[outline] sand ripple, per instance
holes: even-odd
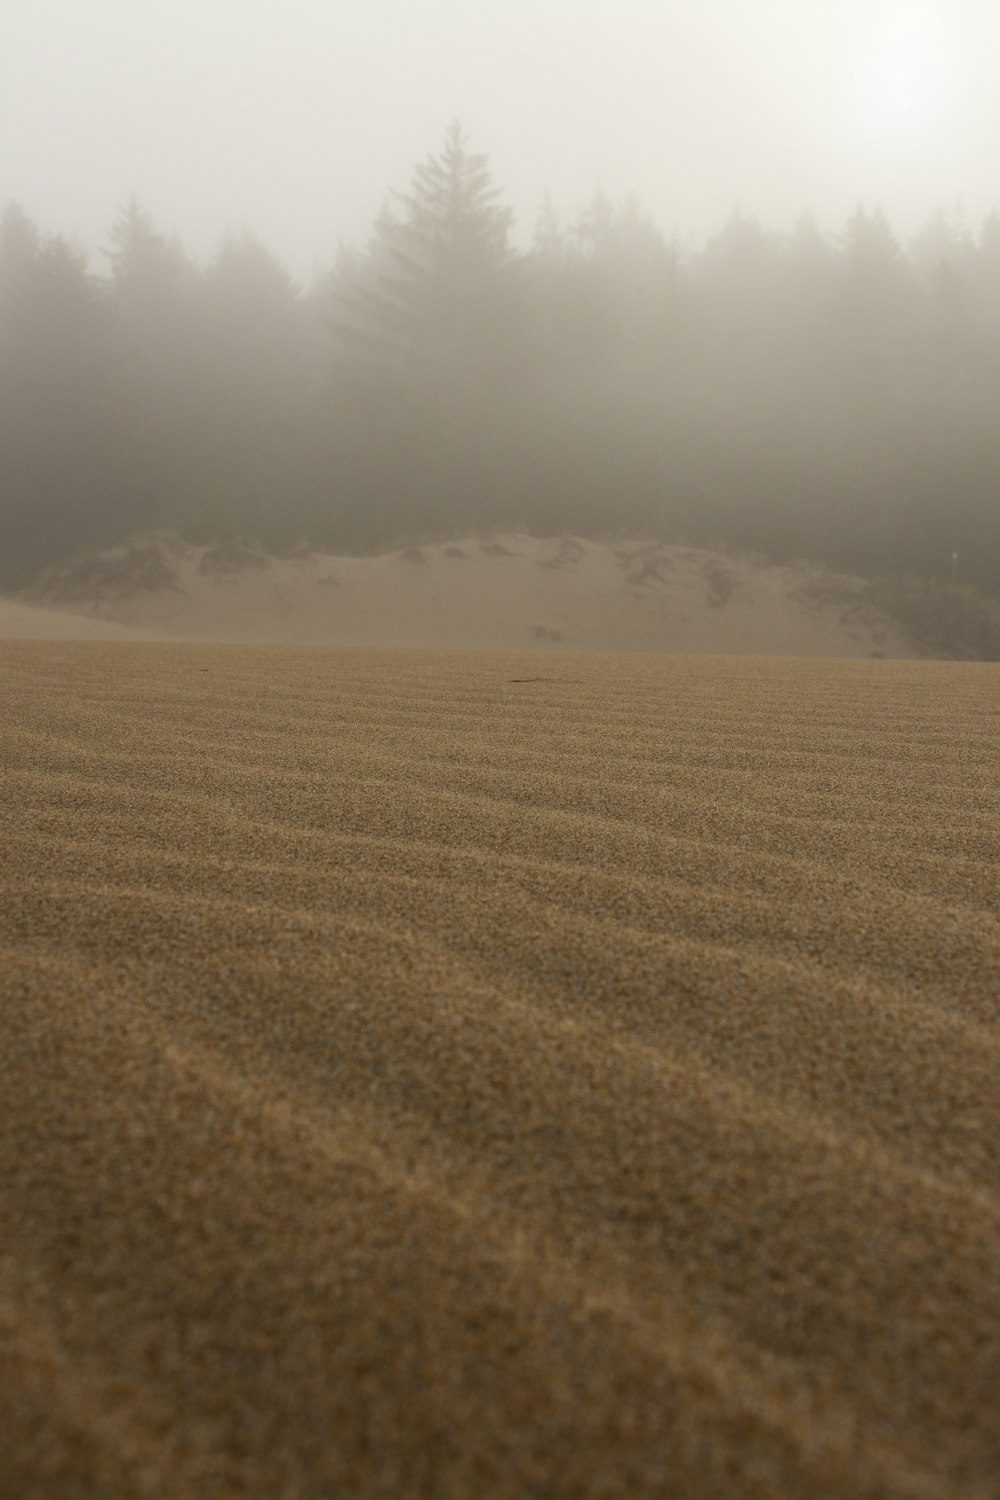
[[[0,1473],[3,1500],[135,1497],[742,1497],[991,1497],[1000,1492],[1000,971],[997,668],[975,665],[608,656],[517,655],[34,643],[4,646],[0,898],[0,1421],[8,1443]]]

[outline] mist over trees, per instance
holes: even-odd
[[[1000,593],[1000,218],[971,231],[957,214],[938,211],[905,247],[878,209],[860,208],[835,236],[804,215],[790,234],[773,234],[740,210],[700,249],[668,240],[637,203],[598,195],[568,224],[546,203],[529,249],[514,248],[512,215],[489,169],[455,125],[402,193],[392,194],[363,251],[343,250],[331,272],[304,290],[252,236],[227,239],[210,265],[200,266],[133,200],[110,226],[96,272],[85,253],[8,203],[0,218],[0,584],[18,586],[58,557],[157,528],[199,541],[236,536],[277,550],[304,544],[362,551],[492,528],[660,538],[816,560],[838,569],[961,580]]]

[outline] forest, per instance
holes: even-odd
[[[802,558],[867,576],[904,575],[1000,594],[1000,216],[970,229],[958,211],[935,210],[914,240],[902,244],[879,207],[859,207],[837,235],[824,233],[806,213],[790,233],[774,234],[741,209],[701,245],[667,237],[636,202],[599,194],[567,224],[546,205],[527,249],[514,244],[514,220],[489,166],[456,124],[383,209],[363,250],[343,249],[329,272],[301,288],[265,246],[249,235],[227,239],[209,265],[197,265],[135,199],[123,207],[95,257],[8,203],[0,220],[0,587],[18,588],[66,555],[164,529],[195,542],[234,537],[280,552],[304,546],[360,552],[495,530],[679,540],[783,560]]]

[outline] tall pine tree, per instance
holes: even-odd
[[[461,126],[455,122],[448,130],[442,150],[418,164],[409,191],[394,195],[394,209],[381,214],[360,281],[340,298],[340,326],[357,362],[369,370],[462,384],[502,362],[509,350],[510,316],[517,280],[509,239],[512,213],[500,205],[486,156],[469,152]]]

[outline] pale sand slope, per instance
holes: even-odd
[[[144,631],[75,612],[43,608],[0,597],[0,640],[58,640],[103,641],[158,638]]]
[[[27,644],[0,648],[4,776],[0,910],[0,1492],[5,1500],[212,1500],[235,1497],[479,1500],[505,1497],[987,1500],[1000,1486],[1000,1176],[997,667],[922,663]]]
[[[589,650],[653,650],[837,656],[920,656],[901,631],[864,603],[864,584],[810,567],[771,566],[680,546],[599,543],[572,538],[546,541],[514,534],[360,558],[315,554],[281,560],[230,545],[197,548],[156,536],[74,564],[49,577],[41,601],[172,638],[355,645],[405,645],[523,649],[537,646]]]

